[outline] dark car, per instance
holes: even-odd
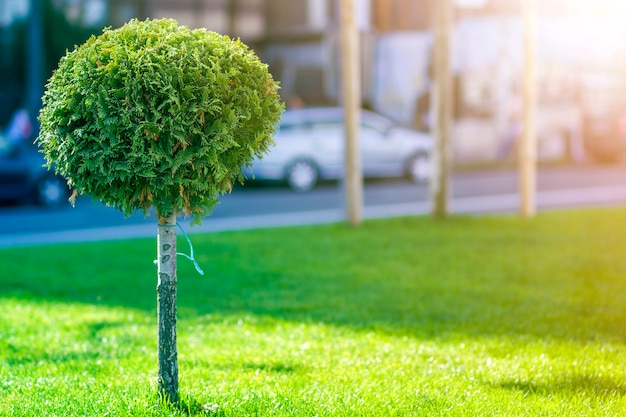
[[[12,144],[0,138],[0,201],[32,201],[44,206],[54,206],[59,205],[67,201],[69,196],[69,189],[65,181],[46,168],[43,156],[36,147],[25,144]]]

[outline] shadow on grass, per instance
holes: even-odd
[[[46,339],[47,335],[43,335],[35,342],[27,337],[15,337],[8,340],[0,340],[0,349],[2,353],[2,359],[10,366],[16,366],[28,364],[40,364],[47,363],[62,364],[84,362],[94,363],[99,359],[108,359],[116,354],[116,350],[107,344],[106,337],[101,335],[108,330],[129,327],[129,323],[116,320],[106,321],[96,321],[82,320],[71,327],[74,333],[72,339],[72,346],[63,345],[54,340],[56,336],[50,336],[51,341]],[[116,343],[121,343],[125,346],[141,345],[143,338],[125,331],[122,335],[118,336]]]
[[[189,417],[198,416],[219,417],[223,417],[227,415],[216,403],[203,403],[191,396],[183,394],[178,403],[174,404],[167,402],[157,394],[155,394],[155,400],[158,404],[158,407],[162,410],[171,413],[175,413],[180,412]]]
[[[623,397],[626,393],[626,386],[623,381],[617,381],[613,379],[605,377],[595,377],[587,375],[566,375],[542,383],[526,381],[507,381],[495,385],[502,388],[521,391],[522,393],[532,395],[559,395],[568,396],[584,394],[591,397],[608,396],[616,396]]]
[[[601,222],[595,212],[577,212],[568,216],[545,215],[532,223],[510,218],[456,218],[442,223],[422,218],[370,222],[358,230],[341,225],[254,231],[192,236],[196,255],[207,275],[199,277],[190,263],[179,257],[179,316],[183,319],[208,315],[233,316],[253,315],[292,321],[317,322],[433,338],[459,334],[481,336],[508,334],[586,340],[593,338],[625,340],[622,327],[626,314],[617,296],[626,292],[626,261],[620,252],[625,243],[615,225],[626,224],[626,213],[608,212],[614,218]],[[5,297],[119,306],[153,312],[156,305],[155,241],[150,239],[0,251],[7,269],[0,281],[0,295]],[[179,241],[180,249],[187,250],[186,242]]]
[[[245,371],[259,371],[264,372],[286,374],[293,373],[298,371],[298,367],[293,365],[289,365],[284,363],[251,363],[247,362],[249,363],[245,363],[240,367]]]

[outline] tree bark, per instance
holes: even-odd
[[[176,213],[172,213],[165,216],[157,214],[159,218],[157,244],[158,266],[157,303],[158,325],[158,382],[159,394],[169,402],[174,403],[179,402],[178,387],[178,370],[176,332],[176,231]]]

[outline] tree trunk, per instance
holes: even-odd
[[[158,380],[159,394],[168,401],[172,403],[177,403],[179,399],[178,390],[178,368],[176,338],[176,231],[176,213],[172,213],[166,216],[157,213],[159,219],[157,243],[158,265],[157,304],[158,320]]]

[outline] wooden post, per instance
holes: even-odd
[[[25,104],[31,121],[36,121],[42,105],[42,99],[45,78],[44,75],[44,57],[45,53],[43,27],[44,2],[39,0],[30,1],[30,14],[28,19],[27,28],[26,68],[25,72],[26,78]]]
[[[172,403],[177,403],[179,399],[178,388],[178,371],[176,329],[176,286],[177,282],[176,273],[176,212],[165,216],[157,215],[159,219],[157,240],[158,272],[157,299],[158,329],[158,383],[159,393],[163,398]]]
[[[430,194],[432,203],[431,213],[434,217],[443,218],[449,214],[449,190],[450,148],[452,122],[453,94],[450,53],[451,47],[450,35],[452,23],[452,6],[449,0],[438,0],[434,2],[435,10],[433,69],[434,82],[431,97],[433,101],[431,108],[434,113],[434,142],[432,160],[432,177],[430,183]]]
[[[343,101],[345,116],[345,176],[344,180],[347,220],[350,225],[357,226],[362,223],[362,213],[363,185],[358,137],[360,118],[359,114],[361,93],[360,86],[361,81],[360,70],[359,36],[354,5],[354,0],[340,0],[340,22],[342,66]]]
[[[522,9],[524,25],[524,58],[523,81],[523,109],[522,132],[519,145],[518,154],[519,181],[520,191],[520,215],[525,218],[532,218],[536,212],[536,182],[537,160],[536,149],[537,145],[535,124],[536,106],[536,15],[536,0],[520,0],[522,4]]]
[[[228,1],[227,5],[228,33],[230,37],[236,38],[236,27],[237,15],[236,17],[237,9],[237,5],[236,0],[226,0]]]

